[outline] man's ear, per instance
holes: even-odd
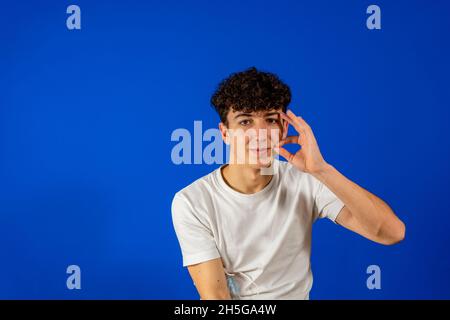
[[[228,132],[228,128],[226,126],[223,122],[220,122],[219,125],[219,129],[221,132],[222,138],[225,143],[225,144],[229,145],[230,143],[229,139],[230,139]]]

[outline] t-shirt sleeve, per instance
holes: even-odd
[[[186,266],[199,263],[220,257],[213,235],[206,221],[200,218],[193,207],[183,196],[175,195],[172,202],[172,219],[174,227],[181,249],[183,262],[183,266]]]
[[[315,219],[328,218],[336,224],[336,219],[345,204],[324,184],[321,181],[317,180],[318,184],[317,192],[316,193],[314,203],[314,215]]]

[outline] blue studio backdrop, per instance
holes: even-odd
[[[311,299],[377,299],[450,298],[450,215],[449,124],[450,114],[449,59],[450,3],[446,1],[193,1],[1,1],[0,24],[0,299],[199,299],[187,270],[182,267],[181,253],[172,223],[170,210],[173,193],[216,168],[219,164],[174,164],[170,155],[177,142],[171,141],[172,132],[181,127],[193,132],[194,121],[202,120],[203,130],[218,127],[219,118],[208,102],[219,81],[231,73],[253,66],[276,73],[292,87],[293,99],[290,107],[311,124],[325,159],[352,180],[383,198],[406,224],[406,239],[393,247],[376,244],[323,218],[313,228],[312,265],[314,280]],[[369,30],[366,25],[368,6],[374,4],[381,8],[381,29]],[[366,284],[369,265],[379,265],[381,272],[381,289],[369,290]],[[67,7],[74,4],[81,9],[81,30],[67,28]],[[67,289],[67,266],[78,265],[81,271],[81,289]]]

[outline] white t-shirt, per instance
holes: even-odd
[[[261,190],[252,194],[243,194],[231,188],[224,180],[221,171],[222,166],[195,181],[175,194],[172,203],[172,217],[175,230],[182,251],[183,267],[221,257],[228,280],[233,279],[236,286],[229,282],[233,299],[309,299],[309,292],[312,286],[312,274],[310,266],[311,232],[313,223],[316,219],[326,217],[334,222],[344,203],[322,183],[310,174],[302,172],[287,162],[274,159],[274,173],[269,183]]]

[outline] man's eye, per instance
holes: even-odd
[[[239,123],[244,126],[245,126],[249,124],[250,122],[250,120],[243,120]]]
[[[267,121],[271,124],[277,124],[278,123],[278,119],[267,119]]]

